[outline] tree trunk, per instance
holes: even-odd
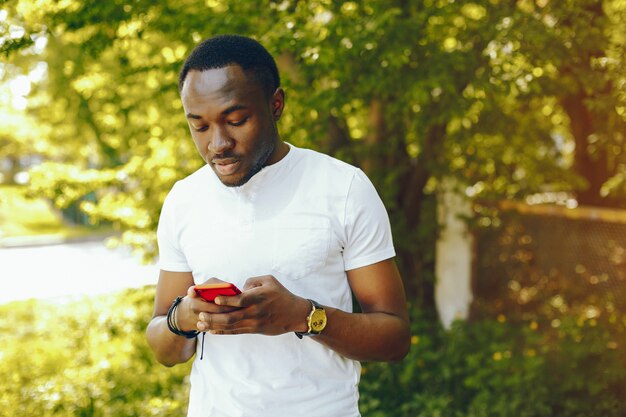
[[[424,190],[441,155],[446,131],[446,124],[436,124],[427,130],[420,155],[417,160],[412,161],[406,150],[404,126],[386,124],[386,111],[385,100],[375,99],[370,102],[368,109],[368,132],[360,146],[350,138],[344,121],[331,115],[327,117],[328,125],[327,135],[322,141],[323,150],[334,155],[338,151],[348,151],[356,164],[362,168],[377,186],[379,192],[387,202],[387,206],[394,225],[398,266],[401,272],[408,299],[428,315],[437,317],[435,298],[435,281],[434,276],[435,262],[433,254],[435,241],[436,221],[434,210],[426,210],[432,216],[424,217],[426,195]],[[385,187],[390,178],[396,178],[397,186]]]
[[[604,206],[611,206],[616,202],[612,199],[603,197],[600,192],[602,186],[615,172],[615,167],[611,166],[609,155],[610,143],[597,143],[594,147],[590,141],[594,133],[598,134],[610,123],[608,115],[604,111],[594,112],[588,101],[610,96],[611,86],[610,82],[606,82],[603,87],[598,87],[591,93],[586,92],[585,87],[588,83],[587,77],[595,77],[604,78],[603,70],[594,68],[593,59],[606,56],[606,51],[602,48],[609,43],[605,35],[600,35],[596,43],[578,52],[576,56],[571,58],[560,66],[559,72],[562,79],[570,79],[573,88],[565,91],[559,98],[560,103],[570,119],[570,128],[575,141],[574,171],[588,182],[586,187],[577,193],[578,203],[583,205]],[[603,27],[607,18],[603,8],[603,1],[588,2],[583,8],[587,13],[592,26]],[[562,24],[572,30],[576,29],[574,25],[575,21],[571,19],[564,19]]]
[[[360,157],[360,167],[368,174],[373,176],[380,173],[386,168],[384,157],[381,153],[381,149],[384,143],[386,130],[384,111],[384,103],[379,99],[374,99],[370,102],[369,109],[369,121],[368,132],[364,139],[365,145],[365,154]]]
[[[593,153],[589,150],[589,138],[594,132],[592,116],[584,103],[585,97],[581,91],[576,94],[568,95],[561,98],[560,102],[570,119],[571,131],[575,141],[574,171],[587,181],[587,187],[577,193],[578,203],[582,205],[603,206],[611,206],[611,201],[600,194],[601,187],[613,174],[609,164],[606,146],[598,145]]]
[[[428,181],[433,175],[432,167],[440,158],[445,137],[446,127],[443,123],[431,126],[427,131],[419,157],[405,176],[400,197],[400,206],[409,232],[416,240],[421,234],[419,228],[431,228],[434,235],[437,227],[430,222],[436,222],[436,219],[424,219],[426,198],[425,189]],[[423,310],[431,313],[433,317],[437,317],[435,297],[435,260],[433,254],[423,253],[401,253],[405,273],[414,278],[406,283],[408,296],[417,301]],[[435,242],[433,238],[433,246]]]

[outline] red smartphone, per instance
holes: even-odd
[[[220,295],[231,296],[241,294],[241,292],[234,284],[230,283],[212,283],[210,284],[204,284],[196,285],[194,289],[197,294],[202,298],[207,301],[213,302],[216,297]]]

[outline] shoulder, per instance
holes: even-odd
[[[210,169],[209,165],[205,165],[188,176],[176,182],[168,194],[165,200],[165,203],[175,205],[186,204],[191,200],[197,198],[199,192],[208,188],[212,182]]]
[[[297,164],[301,164],[306,169],[314,172],[316,181],[326,177],[334,181],[346,180],[350,181],[362,172],[359,168],[348,163],[323,153],[311,149],[292,147],[296,154]]]

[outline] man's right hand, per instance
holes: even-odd
[[[210,302],[203,299],[195,292],[195,285],[188,288],[187,293],[177,308],[176,315],[177,325],[180,330],[187,331],[198,330],[198,325],[200,322],[199,316],[201,312],[212,313],[225,313],[239,309],[238,307],[216,305],[214,302]],[[201,284],[205,284],[226,283],[217,278],[211,278]]]

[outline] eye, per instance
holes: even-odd
[[[194,127],[192,128],[197,132],[203,132],[207,130],[208,128],[208,126],[203,126],[198,128]]]
[[[237,121],[229,121],[228,124],[235,127],[243,125],[248,119],[248,117],[246,117],[242,119]]]

